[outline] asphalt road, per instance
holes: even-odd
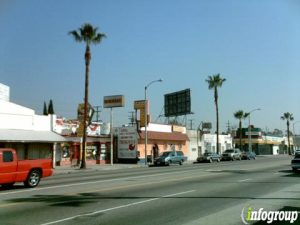
[[[272,157],[260,157],[256,160],[227,162],[208,164],[176,165],[167,167],[134,168],[118,170],[94,171],[80,171],[69,174],[61,174],[42,180],[38,188],[32,189],[26,189],[21,184],[10,190],[0,190],[0,224],[7,225],[33,225],[68,224],[101,225],[167,224],[174,225],[179,224],[202,225],[217,224],[232,225],[243,224],[241,217],[242,210],[249,207],[256,209],[263,208],[267,210],[295,210],[300,211],[300,174],[292,173],[290,167],[290,157],[286,156]],[[293,224],[300,224],[300,219]]]

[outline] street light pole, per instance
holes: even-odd
[[[249,152],[252,152],[252,139],[251,135],[252,137],[251,132],[251,121],[250,116],[251,118],[251,113],[255,111],[262,110],[259,108],[255,109],[254,109],[249,112],[248,113],[249,124],[248,129],[248,138],[249,148]]]
[[[147,125],[148,120],[147,119],[148,115],[148,111],[147,96],[147,90],[150,85],[156,82],[160,82],[164,81],[161,79],[157,79],[159,80],[154,80],[150,82],[150,83],[145,86],[145,92],[144,90],[145,98],[145,116],[144,120],[145,130],[145,148],[144,146],[145,150],[145,165],[147,165],[147,148],[148,140],[147,127],[148,123]],[[151,158],[153,163],[153,152],[152,154],[152,157]]]

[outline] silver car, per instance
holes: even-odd
[[[291,164],[292,170],[295,172],[297,172],[297,170],[300,170],[300,154],[296,154],[298,155],[295,155],[294,159],[292,159]]]
[[[162,153],[160,153],[162,154],[158,157],[154,159],[154,165],[164,165],[177,164],[182,165],[184,161],[184,155],[182,151],[167,151]]]
[[[240,149],[236,148],[234,149],[228,149],[222,154],[221,159],[222,160],[241,160],[241,153]]]

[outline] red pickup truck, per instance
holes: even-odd
[[[39,183],[41,178],[44,177],[51,176],[53,172],[52,167],[52,159],[18,160],[16,150],[7,148],[0,148],[0,185],[7,188],[13,186],[14,183],[19,182],[24,182],[25,187],[36,187]]]

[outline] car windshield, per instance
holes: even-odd
[[[169,154],[172,152],[164,152],[163,153],[162,152],[160,156],[162,157],[166,157],[170,155]]]

